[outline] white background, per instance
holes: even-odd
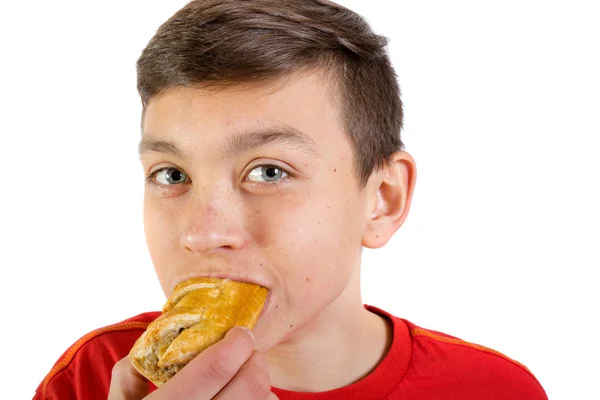
[[[552,399],[598,399],[598,308],[599,300],[597,270],[600,265],[600,59],[600,15],[593,1],[367,1],[340,1],[367,17],[376,31],[390,37],[390,52],[401,82],[406,117],[403,138],[419,169],[411,213],[403,227],[384,249],[364,252],[364,300],[418,324],[493,348],[529,366]],[[1,323],[0,396],[3,400],[31,398],[37,385],[68,346],[87,332],[149,310],[158,310],[164,301],[145,246],[142,224],[143,175],[137,159],[140,107],[135,86],[135,60],[158,26],[186,1],[141,0],[89,2],[32,0],[0,3],[0,76],[1,80],[0,156],[0,268]]]

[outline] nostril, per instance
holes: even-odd
[[[181,248],[187,253],[202,254],[207,254],[222,251],[226,251],[239,250],[246,246],[247,242],[245,238],[245,233],[241,230],[228,230],[221,228],[223,230],[215,229],[199,229],[187,232],[181,236],[180,243]]]

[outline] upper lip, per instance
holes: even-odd
[[[236,275],[227,273],[209,272],[201,273],[200,271],[195,273],[191,273],[180,276],[175,282],[171,289],[171,294],[175,287],[180,283],[193,278],[207,278],[228,279],[234,281],[253,284],[261,286],[269,290],[270,292],[270,285],[262,279],[257,279],[257,278],[245,275]]]

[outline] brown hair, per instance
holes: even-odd
[[[385,165],[393,153],[404,148],[400,135],[402,124],[402,105],[396,76],[386,51],[387,39],[374,33],[367,22],[355,12],[327,0],[193,0],[161,25],[137,61],[138,89],[144,108],[152,97],[176,86],[225,85],[256,82],[272,79],[304,69],[321,70],[332,74],[343,122],[355,154],[355,166],[359,188],[364,188],[373,171]]]

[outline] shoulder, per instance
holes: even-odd
[[[460,390],[467,390],[474,393],[481,399],[517,399],[546,400],[547,397],[541,385],[527,367],[499,352],[486,347],[468,342],[440,332],[422,328],[408,321],[402,320],[407,324],[412,342],[411,368],[407,372],[407,378],[418,376],[436,379],[436,384],[453,391]]]
[[[90,390],[94,390],[99,397],[106,396],[109,387],[112,368],[116,362],[126,356],[137,339],[151,322],[159,316],[161,312],[147,312],[114,324],[100,328],[86,334],[69,347],[57,361],[37,389],[35,397],[40,399],[67,398],[90,398]],[[106,394],[102,394],[105,387]]]

